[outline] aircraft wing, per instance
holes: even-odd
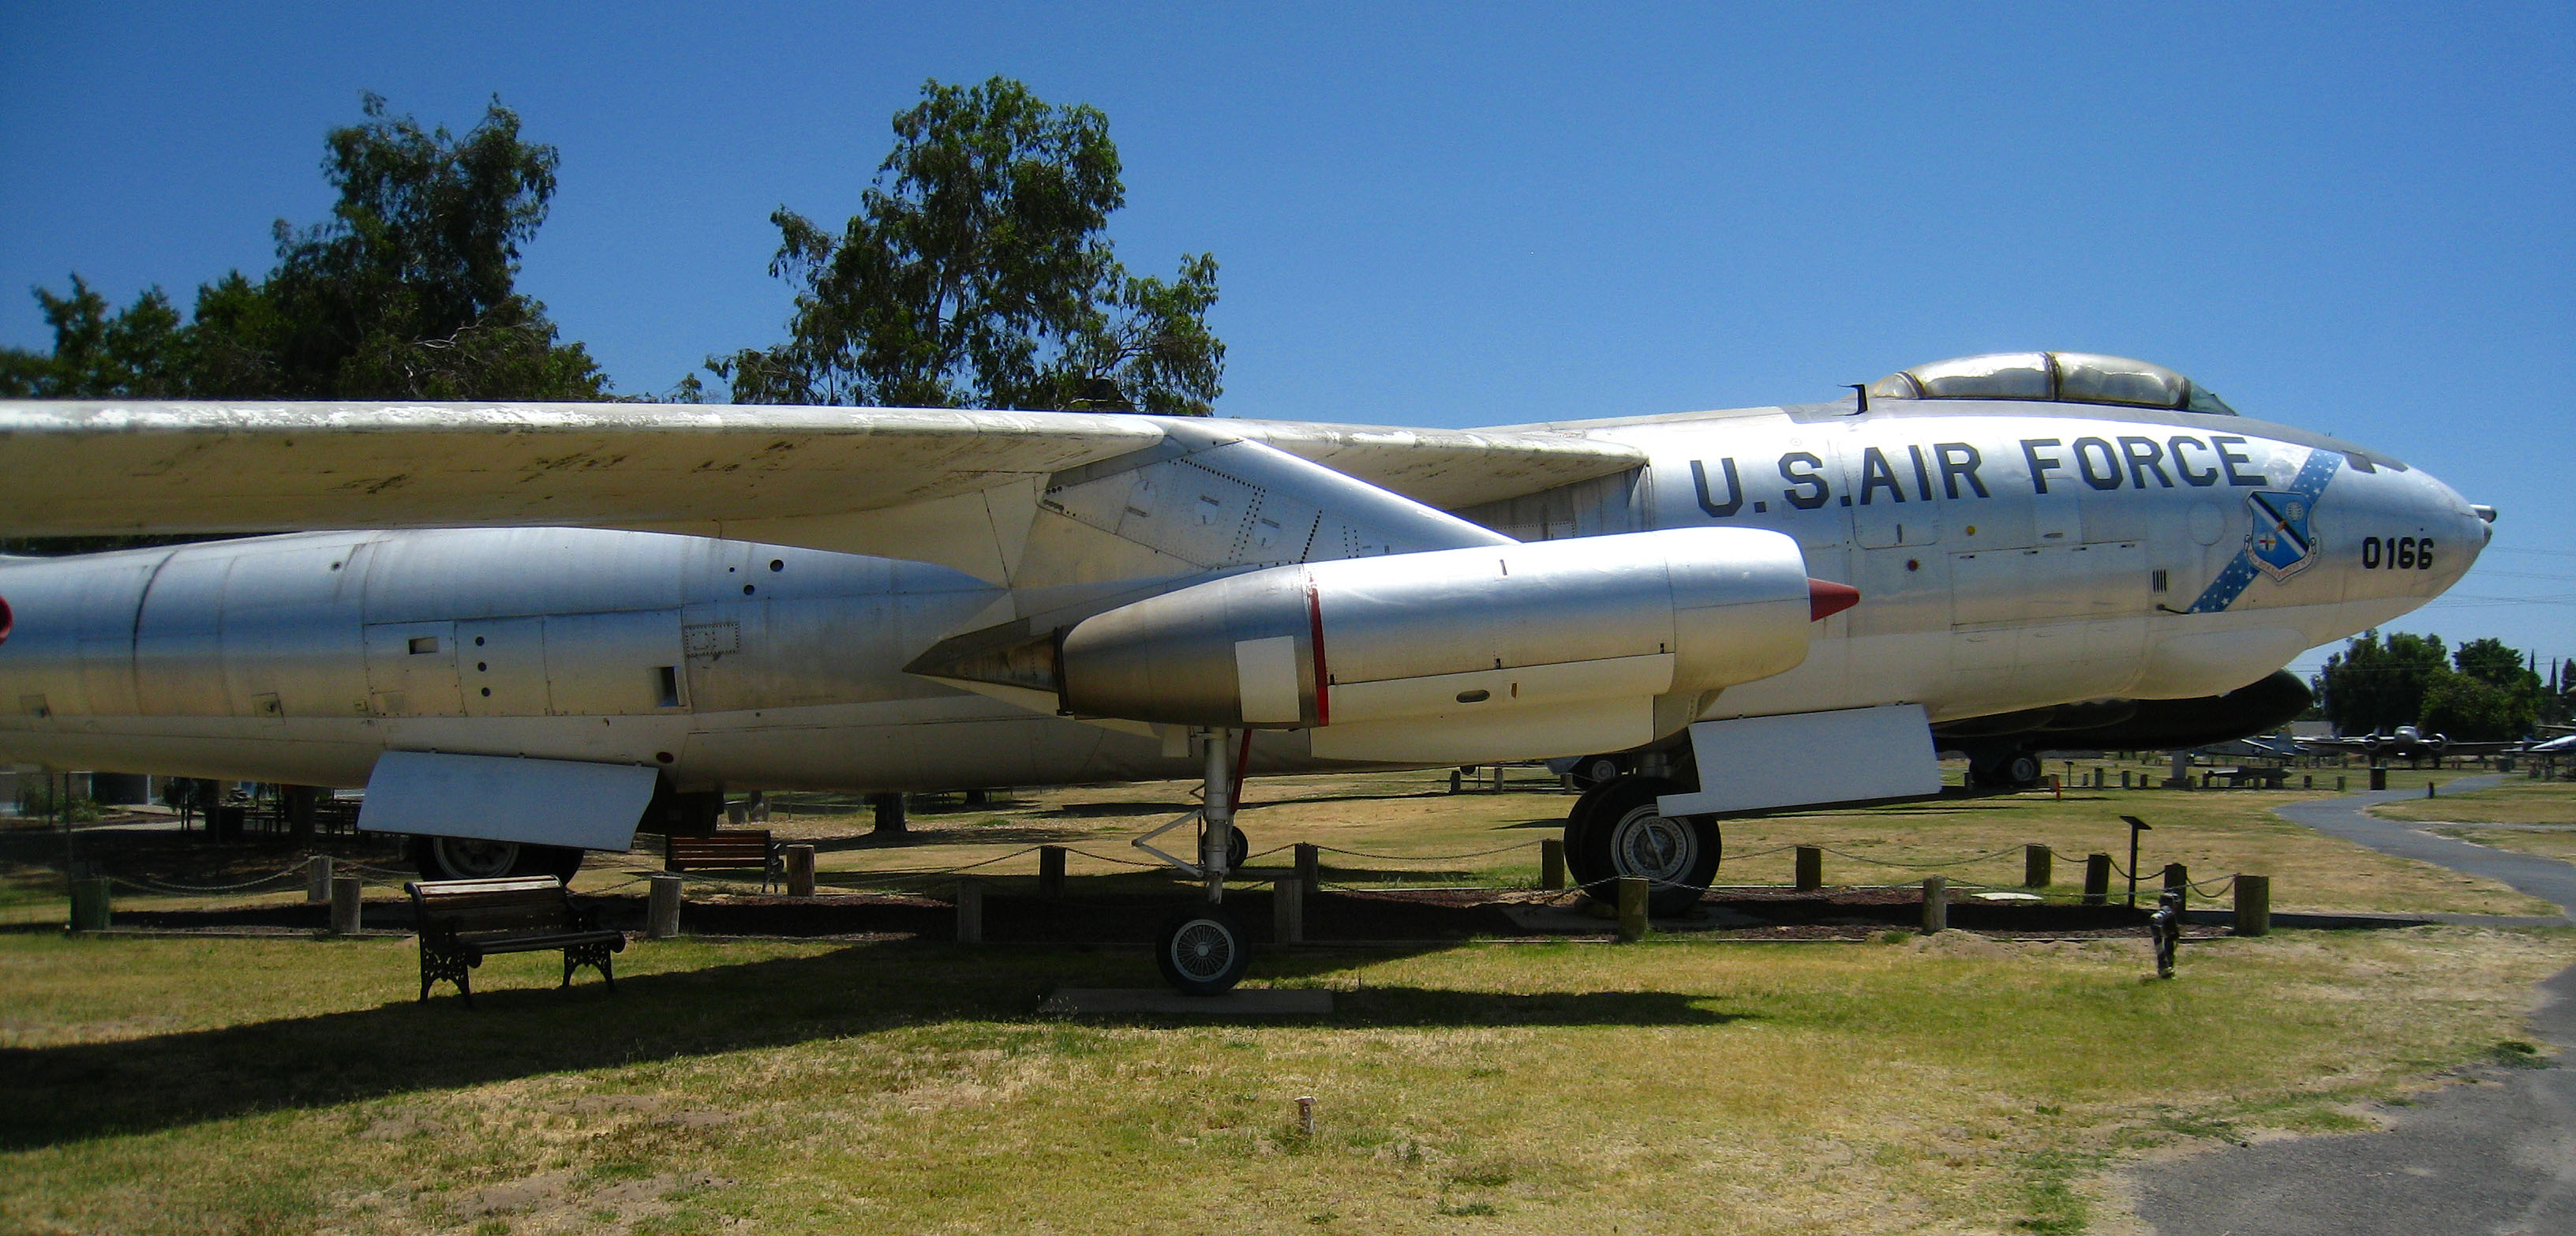
[[[1633,469],[1648,462],[1644,451],[1634,446],[1559,430],[1514,431],[1421,429],[1267,421],[1219,422],[1233,432],[1444,510],[1459,510]]]
[[[902,506],[1045,475],[1155,445],[1163,432],[1139,418],[1079,414],[621,404],[89,403],[0,402],[0,525],[19,535],[248,532],[418,526],[604,526],[853,513]]]
[[[276,532],[342,528],[588,526],[712,535],[939,562],[997,581],[1016,581],[1031,523],[1057,488],[1081,484],[1088,466],[1250,440],[1379,489],[1397,506],[1456,509],[1639,467],[1638,450],[1565,432],[1473,432],[1056,412],[647,404],[0,401],[0,527],[22,536]]]

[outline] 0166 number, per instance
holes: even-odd
[[[2362,547],[2362,565],[2367,569],[2431,569],[2434,564],[2435,542],[2429,538],[2406,537],[2383,539],[2375,536],[2363,538]]]

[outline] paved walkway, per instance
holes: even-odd
[[[2532,1033],[2562,1050],[2550,1068],[2492,1069],[2396,1112],[2396,1124],[2384,1132],[2280,1141],[2146,1168],[2137,1173],[2142,1216],[2167,1236],[2301,1236],[2305,1234],[2576,1233],[2576,1067],[2576,967],[2541,984],[2551,999],[2532,1017]],[[2410,824],[2369,816],[2365,807],[2414,795],[2392,791],[2292,805],[2279,810],[2288,819],[2377,850],[2499,880],[2525,892],[2576,910],[2576,865],[2433,836]],[[2446,788],[2459,792],[2490,786],[2501,776],[2452,781]]]

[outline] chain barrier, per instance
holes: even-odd
[[[1988,860],[2018,852],[2022,847],[2008,847],[1980,855],[1949,861],[1926,863],[1915,863],[1863,856],[1825,847],[1817,847],[1824,853],[1833,854],[1856,862],[1907,869],[1919,869],[1928,870],[1961,866]]]
[[[1542,845],[1537,841],[1527,841],[1486,850],[1446,855],[1399,855],[1362,852],[1327,846],[1317,846],[1318,851],[1380,861],[1451,861],[1459,859],[1488,856]]]
[[[155,881],[139,877],[107,876],[112,882],[147,891],[172,895],[197,895],[239,891],[301,874],[300,868],[289,869],[234,884],[199,886]]]

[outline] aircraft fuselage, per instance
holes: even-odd
[[[382,751],[422,750],[656,765],[676,788],[944,789],[1188,776],[1196,767],[1180,734],[1059,716],[903,672],[939,640],[1016,614],[1011,589],[943,566],[700,537],[587,529],[459,529],[304,533],[0,565],[0,591],[16,618],[0,654],[0,762],[341,786],[362,785]],[[2487,523],[2452,489],[2389,458],[2303,431],[2225,415],[2059,403],[1884,400],[1867,414],[1843,404],[1559,426],[1643,448],[1646,467],[1459,513],[1522,541],[1718,525],[1769,529],[1796,539],[1812,576],[1858,587],[1862,603],[1817,625],[1803,665],[1725,690],[1699,715],[1720,719],[1918,702],[1936,722],[2109,697],[2183,699],[2224,693],[2274,672],[2302,651],[2388,621],[2437,595],[2469,567],[2486,541]],[[1256,773],[1321,767],[1302,729],[1259,734]],[[1520,744],[1487,760],[1588,754]]]

